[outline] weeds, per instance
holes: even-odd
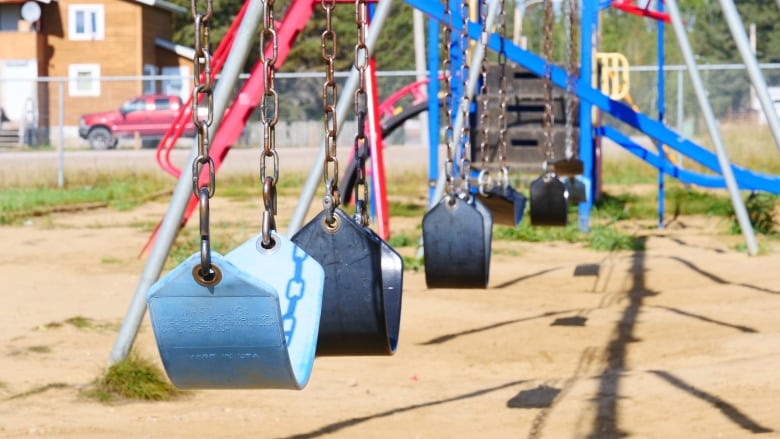
[[[95,380],[90,387],[81,392],[84,396],[95,399],[101,402],[109,402],[122,399],[163,401],[173,399],[186,393],[176,388],[164,378],[163,372],[152,362],[135,354],[131,354],[126,359],[111,366],[105,371],[104,375]]]
[[[417,246],[419,238],[414,237],[404,234],[398,234],[391,236],[387,242],[390,246],[396,248]]]

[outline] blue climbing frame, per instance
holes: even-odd
[[[594,107],[649,136],[659,145],[665,145],[701,164],[716,175],[703,174],[683,169],[666,160],[661,149],[658,155],[638,145],[611,126],[594,127],[590,117],[580,117],[580,158],[584,164],[584,173],[582,179],[587,188],[588,200],[579,204],[580,229],[587,232],[595,193],[594,141],[600,136],[610,138],[636,156],[659,170],[659,186],[663,181],[663,175],[667,174],[683,182],[713,188],[726,187],[715,154],[670,129],[663,122],[663,107],[659,108],[659,120],[655,120],[621,102],[610,98],[591,86],[589,75],[584,78],[576,78],[575,94],[580,98],[580,114],[589,115]],[[438,94],[438,23],[445,22],[443,3],[426,0],[402,0],[407,4],[427,14],[429,18],[428,43],[430,78],[429,94],[433,102]],[[596,2],[582,1],[580,54],[581,72],[591,72],[593,47],[591,38],[597,31],[597,17],[600,10],[611,5],[611,0]],[[740,189],[763,191],[780,195],[780,177],[761,174],[731,164]],[[503,39],[503,45],[507,58],[539,76],[544,74],[546,63],[539,55],[516,46],[511,40]],[[439,119],[438,102],[429,105],[431,153],[430,181],[435,181],[437,176]],[[461,62],[459,51],[456,47],[451,60],[451,68],[454,76],[452,102],[458,103],[463,91],[455,75],[459,75]],[[461,1],[448,0],[453,21],[456,25],[453,34],[456,45],[461,43],[458,31]],[[567,84],[567,71],[556,66],[551,66],[553,84],[564,89]],[[468,38],[478,41],[482,30],[482,24],[469,21],[467,26]],[[497,52],[502,48],[502,36],[491,32],[488,41],[488,48]],[[662,38],[660,34],[659,39],[659,63],[663,63]],[[457,109],[457,104],[454,109],[450,108],[454,120]],[[659,219],[663,212],[659,209]]]

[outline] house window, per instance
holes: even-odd
[[[71,64],[68,69],[69,79],[69,96],[100,96],[100,65],[96,64]]]
[[[96,4],[75,4],[68,7],[68,27],[70,40],[103,40],[105,35],[104,12],[104,6]]]
[[[152,79],[145,79],[143,82],[143,94],[147,95],[156,94],[157,87],[156,86],[156,80]],[[157,75],[157,67],[146,63],[143,67],[143,72],[144,76],[153,76]]]

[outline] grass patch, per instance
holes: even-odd
[[[99,323],[92,319],[81,316],[76,316],[67,319],[61,322],[51,322],[38,326],[37,330],[42,331],[60,328],[66,325],[69,325],[81,330],[95,330],[100,331],[108,329],[114,330],[118,330],[118,323]]]
[[[745,202],[745,206],[754,229],[758,233],[766,235],[775,235],[777,231],[777,223],[774,214],[777,204],[778,196],[764,193],[754,193],[749,196]],[[732,220],[730,229],[731,233],[736,234],[740,232],[739,225],[731,204],[729,204],[730,214]]]
[[[394,248],[409,247],[417,246],[420,237],[414,237],[409,235],[403,234],[398,234],[391,236],[387,242],[390,246]]]
[[[389,212],[391,217],[406,217],[421,218],[426,212],[427,208],[425,205],[411,202],[389,202]]]
[[[81,392],[84,396],[103,402],[110,402],[124,399],[161,401],[173,399],[184,394],[185,392],[175,388],[170,382],[165,379],[162,371],[150,361],[132,353],[124,360],[109,367],[103,375],[94,381],[90,387]]]
[[[69,207],[77,208],[82,207],[87,208],[108,206],[122,210],[128,210],[167,191],[170,187],[170,182],[161,178],[160,174],[138,174],[130,172],[122,173],[113,172],[90,175],[83,175],[76,179],[68,179],[65,188],[59,188],[52,184],[42,184],[12,187],[0,190],[0,224],[11,224],[32,216],[41,216]]]
[[[259,174],[246,174],[242,175],[233,175],[225,177],[218,177],[217,182],[217,187],[218,195],[238,201],[254,199],[258,200],[262,200],[262,186],[260,181]],[[295,174],[281,174],[276,187],[278,196],[299,195],[307,177],[305,174],[297,173]]]
[[[40,345],[36,345],[38,346],[32,346],[27,349],[30,352],[43,354],[44,353],[50,353],[52,349],[48,346]]]
[[[589,233],[585,235],[586,246],[594,250],[603,251],[614,251],[618,250],[641,251],[645,249],[645,239],[626,234],[619,231],[614,227],[608,226],[595,226],[590,229]]]
[[[18,399],[46,392],[47,391],[53,389],[67,388],[70,385],[63,383],[56,382],[58,383],[50,383],[42,386],[36,387],[27,391],[17,394],[11,396],[7,398],[9,400]]]
[[[122,262],[121,260],[116,258],[110,257],[105,257],[101,259],[101,263],[104,264],[121,264]]]
[[[85,317],[79,316],[75,316],[65,320],[65,323],[69,324],[79,329],[90,329],[95,327],[95,324],[93,320]]]
[[[424,258],[413,257],[407,256],[403,256],[404,266],[404,271],[412,271],[416,272],[424,270]]]
[[[576,226],[570,225],[563,227],[533,227],[525,217],[520,225],[514,228],[503,226],[494,227],[493,234],[493,239],[497,240],[512,241],[539,242],[555,241],[576,242],[581,242],[581,234]]]

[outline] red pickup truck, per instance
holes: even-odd
[[[122,104],[120,108],[112,111],[81,115],[79,123],[79,134],[81,138],[88,140],[91,149],[106,149],[115,148],[120,137],[133,137],[137,134],[142,138],[161,138],[174,122],[182,105],[182,101],[178,96],[168,95],[147,95],[134,98]],[[185,125],[184,135],[193,137],[195,130],[190,118]]]

